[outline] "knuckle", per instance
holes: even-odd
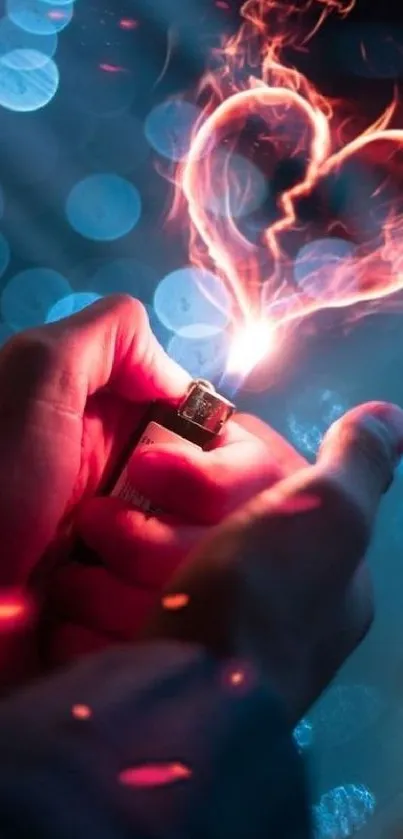
[[[28,381],[36,380],[38,377],[43,375],[43,371],[53,365],[55,361],[55,348],[53,342],[45,329],[36,329],[34,330],[28,330],[12,337],[5,348],[8,360],[12,365],[13,372],[20,371],[24,379]]]
[[[147,320],[147,313],[145,307],[141,302],[141,301],[127,293],[119,293],[121,292],[112,294],[108,298],[109,304],[111,309],[117,312],[123,312],[136,320],[141,319]]]
[[[62,404],[66,407],[70,404],[75,407],[76,401],[76,393],[79,388],[83,374],[77,364],[77,348],[67,335],[55,335],[50,325],[50,329],[46,327],[28,330],[13,337],[6,348],[3,357],[4,364],[1,371],[1,383],[6,393],[9,385],[18,382],[18,388],[13,388],[14,400],[18,402],[38,397],[51,399],[53,405]]]

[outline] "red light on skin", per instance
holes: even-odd
[[[229,3],[226,2],[226,0],[216,0],[216,4],[215,2],[216,7],[227,11],[231,8],[230,7]]]
[[[113,74],[126,72],[125,68],[122,67],[117,65],[114,65],[106,63],[103,63],[99,65],[99,69],[104,70],[102,71],[107,72]]]
[[[159,787],[169,785],[176,782],[190,778],[192,773],[190,768],[179,762],[166,763],[146,764],[140,766],[126,769],[119,773],[119,782],[125,786],[129,786],[141,788]]]
[[[138,20],[127,18],[123,18],[119,20],[118,25],[122,30],[134,30],[138,28],[140,24]]]
[[[22,627],[27,623],[32,611],[27,596],[21,593],[11,592],[3,593],[0,593],[0,633],[9,632]]]
[[[88,705],[82,704],[76,704],[72,706],[71,711],[72,715],[75,719],[84,720],[91,718],[92,714],[92,709]]]
[[[271,492],[270,490],[271,497],[276,500],[278,515],[282,515],[286,516],[293,515],[297,516],[298,515],[311,512],[320,508],[321,504],[319,496],[312,493],[306,493],[299,495],[295,495],[288,497],[284,495],[281,489],[277,490],[275,486]]]

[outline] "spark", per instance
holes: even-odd
[[[54,9],[55,10],[50,10],[47,14],[48,19],[57,21],[66,19],[66,14],[62,10],[58,10]]]
[[[245,680],[245,674],[241,671],[234,671],[234,672],[230,674],[230,682],[235,686],[242,684]]]
[[[124,30],[133,30],[137,29],[139,25],[139,21],[135,19],[125,18],[123,18],[119,20],[118,24],[119,28],[123,29]]]
[[[107,63],[103,63],[99,64],[99,69],[112,74],[127,72],[127,71],[124,67]]]
[[[246,376],[250,373],[253,368],[275,348],[275,337],[276,331],[271,322],[267,319],[250,323],[240,329],[232,343],[227,362],[227,371],[229,374],[234,373],[240,373]]]
[[[92,714],[92,709],[88,705],[84,704],[74,704],[71,710],[72,716],[76,719],[85,720],[91,718]]]
[[[178,593],[176,594],[170,594],[163,597],[162,602],[163,608],[173,611],[181,609],[188,605],[189,601],[189,595],[182,593]]]
[[[119,773],[119,780],[122,785],[137,787],[157,787],[169,785],[191,777],[191,772],[190,768],[179,762],[166,763],[146,764],[140,766],[128,768]]]

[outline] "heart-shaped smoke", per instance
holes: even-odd
[[[291,27],[292,9],[284,13],[284,5],[260,0],[249,0],[242,9],[243,23],[238,33],[224,44],[218,69],[205,76],[203,91],[210,90],[210,97],[195,132],[188,155],[178,170],[178,186],[186,200],[191,229],[190,261],[218,272],[231,292],[235,318],[247,324],[268,315],[274,323],[290,322],[327,307],[345,307],[347,319],[360,303],[371,309],[403,287],[403,130],[388,128],[399,104],[394,100],[376,122],[346,144],[336,104],[330,102],[301,74],[281,61],[285,46],[297,43],[295,27]],[[248,207],[253,207],[254,178],[233,165],[242,154],[263,176],[268,191],[263,212],[247,215]],[[351,243],[332,260],[316,259],[316,242],[324,237]],[[320,23],[328,12],[335,9],[344,15],[352,5],[334,0],[308,0],[304,10],[318,3]],[[260,56],[260,76],[247,74],[245,67],[254,51]]]

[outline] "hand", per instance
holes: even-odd
[[[39,569],[50,569],[43,556],[55,562],[70,544],[71,519],[79,502],[94,493],[104,472],[110,468],[151,400],[162,399],[176,403],[182,398],[191,378],[167,357],[150,332],[145,310],[139,302],[125,296],[111,296],[60,322],[24,332],[9,341],[0,353],[0,529],[2,543],[0,574],[0,663],[3,675],[6,671],[5,648],[9,649],[10,632],[15,639],[17,627],[9,607],[24,605],[25,588]],[[259,489],[266,485],[266,477],[276,471],[274,463],[265,462],[253,476],[252,484]],[[22,654],[13,650],[11,656],[22,663]],[[262,459],[260,448],[254,459]]]
[[[192,447],[154,445],[152,449],[135,454],[129,468],[134,483],[154,504],[165,511],[164,515],[150,517],[130,508],[117,498],[93,498],[84,501],[78,511],[77,524],[83,538],[102,560],[102,567],[84,567],[72,563],[61,568],[54,573],[50,597],[58,625],[52,634],[48,651],[51,664],[61,664],[86,653],[100,649],[117,641],[134,640],[143,629],[161,595],[164,586],[192,548],[202,540],[214,525],[261,490],[306,466],[306,461],[277,433],[255,417],[238,414],[217,440],[217,448],[207,453]]]
[[[325,438],[316,465],[303,469],[257,496],[218,527],[174,576],[161,600],[161,605],[149,633],[150,637],[172,638],[202,644],[219,657],[232,657],[237,672],[246,664],[246,678],[254,667],[265,676],[283,699],[293,726],[329,682],[345,659],[366,634],[373,617],[372,595],[367,570],[361,561],[368,546],[379,502],[392,480],[395,465],[403,450],[403,411],[396,406],[379,403],[370,403],[354,409],[332,426]]]
[[[102,475],[111,465],[151,400],[162,399],[176,402],[183,397],[190,380],[188,375],[168,358],[150,332],[146,313],[141,304],[128,296],[111,296],[65,320],[21,333],[6,344],[0,354],[0,524],[1,546],[0,577],[0,606],[12,589],[14,596],[23,589],[49,548],[61,546],[70,514],[82,497],[95,491]],[[9,610],[2,609],[0,617],[9,615]],[[3,619],[4,629],[14,626]],[[6,643],[3,633],[1,647]]]
[[[96,303],[76,315],[45,327],[24,332],[9,341],[0,355],[0,528],[3,560],[0,565],[0,585],[24,583],[55,537],[65,516],[85,494],[94,492],[105,469],[109,468],[150,401],[159,398],[178,402],[189,384],[189,376],[167,357],[150,332],[145,310],[139,302],[127,296],[112,296]]]

